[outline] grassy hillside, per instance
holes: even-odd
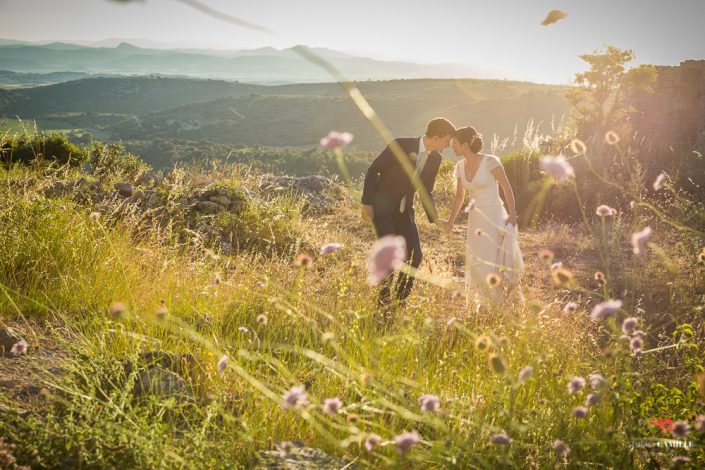
[[[366,266],[374,234],[358,217],[359,182],[340,190],[330,213],[303,211],[303,201],[291,196],[266,194],[259,185],[263,175],[220,163],[204,168],[176,169],[156,179],[139,179],[140,167],[104,158],[83,170],[36,161],[0,169],[0,327],[15,327],[29,345],[26,354],[0,358],[0,444],[18,463],[40,468],[248,468],[299,455],[285,442],[296,441],[361,468],[668,468],[677,456],[687,457],[695,469],[705,464],[703,346],[705,289],[705,227],[703,209],[668,181],[660,192],[651,191],[651,181],[636,187],[610,180],[633,205],[601,219],[590,204],[581,223],[520,228],[520,242],[527,265],[523,288],[528,301],[478,312],[466,306],[462,293],[465,228],[461,217],[450,236],[418,217],[425,258],[409,304],[395,311],[393,324],[381,324]],[[199,212],[196,206],[206,192],[246,198],[218,213]],[[442,216],[448,213],[453,192],[450,163],[443,165],[436,189]],[[572,188],[598,189],[597,175],[576,165],[577,186],[564,187],[574,205],[581,205]],[[642,255],[633,254],[630,235],[648,225],[654,232]],[[537,255],[547,248],[574,280],[557,284],[550,263]],[[591,319],[592,310],[607,299],[622,300],[622,308],[604,320]],[[118,181],[136,184],[130,198],[113,189]],[[343,247],[332,254],[318,255],[319,246],[336,241]],[[343,405],[334,413],[324,413],[325,399],[339,398]],[[659,429],[654,419],[678,422],[680,432]],[[624,327],[625,318],[636,317],[638,333]],[[297,262],[302,251],[312,255],[312,263]],[[334,468],[345,464],[318,456]],[[605,274],[604,283],[595,278],[596,270]],[[406,448],[402,436],[414,432]],[[158,368],[148,361],[160,356]],[[295,394],[301,385],[307,397]]]

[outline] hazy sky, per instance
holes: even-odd
[[[180,46],[236,49],[269,46],[280,48],[301,44],[325,47],[372,57],[430,63],[449,62],[464,63],[495,72],[498,77],[545,82],[566,83],[571,81],[575,73],[585,68],[578,55],[601,47],[606,43],[636,51],[637,63],[675,65],[685,59],[705,59],[705,0],[407,0],[200,0],[210,6],[278,32],[281,38],[219,22],[173,0],[146,0],[126,4],[105,0],[0,0],[0,37],[21,40],[99,40],[112,37],[148,39],[175,43]],[[562,9],[570,15],[559,23],[546,27],[539,25],[550,9]]]

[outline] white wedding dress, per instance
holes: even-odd
[[[482,158],[474,175],[469,181],[465,171],[465,158],[461,159],[455,166],[454,177],[460,179],[474,206],[468,212],[466,247],[466,258],[465,275],[469,301],[472,293],[477,303],[501,303],[507,293],[517,285],[524,270],[524,265],[517,241],[516,226],[506,225],[508,214],[500,197],[498,183],[491,171],[501,165],[499,158],[493,155],[479,154]],[[500,284],[491,288],[487,280],[491,274],[496,274],[500,280]],[[518,293],[520,300],[523,296],[519,288]]]

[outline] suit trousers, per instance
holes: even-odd
[[[418,268],[422,260],[422,253],[418,229],[414,217],[413,212],[409,211],[402,213],[397,209],[388,215],[374,218],[373,223],[378,238],[388,235],[400,235],[404,237],[406,244],[406,255],[407,263],[414,268]],[[396,286],[396,296],[397,300],[402,301],[408,297],[413,286],[414,281],[414,277],[400,272],[397,279]],[[393,272],[379,284],[382,286],[379,292],[377,300],[379,306],[385,306],[390,303],[393,280]]]

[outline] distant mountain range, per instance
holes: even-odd
[[[269,47],[248,50],[224,51],[193,49],[169,49],[140,47],[125,41],[113,46],[117,39],[107,40],[100,46],[57,42],[45,44],[34,44],[11,40],[0,39],[0,69],[17,72],[36,73],[63,72],[67,71],[101,75],[105,74],[142,75],[155,74],[220,79],[253,83],[273,84],[325,82],[333,81],[330,75],[319,67],[303,58],[291,48],[279,50]],[[308,48],[311,52],[330,61],[350,80],[380,80],[418,78],[494,78],[469,65],[455,64],[428,65],[397,61],[385,61],[355,56],[324,48]]]

